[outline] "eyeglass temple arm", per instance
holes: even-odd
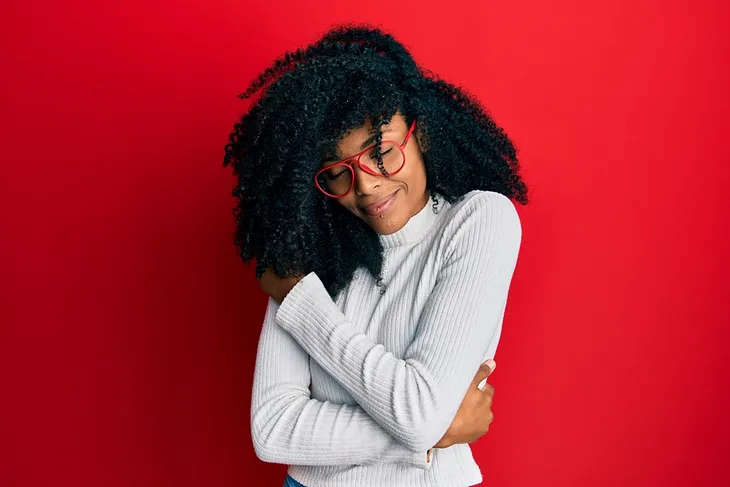
[[[416,122],[415,119],[412,123],[410,128],[402,144],[402,146],[405,146],[412,134],[416,127]]]

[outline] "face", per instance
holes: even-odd
[[[354,178],[352,190],[346,195],[334,200],[364,221],[376,232],[383,235],[391,234],[403,228],[410,218],[421,210],[429,200],[426,185],[426,173],[422,154],[415,132],[409,139],[404,149],[405,163],[400,171],[388,177],[375,176],[364,171],[357,164],[353,164]],[[369,120],[366,124],[346,134],[337,144],[337,160],[327,161],[322,165],[323,168],[359,153],[374,143],[372,138],[375,132]],[[410,128],[401,114],[397,113],[388,124],[380,127],[383,140],[391,140],[401,144],[407,135]]]

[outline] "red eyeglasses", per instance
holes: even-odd
[[[359,153],[330,165],[318,171],[314,178],[317,188],[326,195],[333,198],[340,198],[348,194],[354,186],[355,177],[353,165],[357,164],[359,168],[368,174],[380,177],[390,177],[401,171],[405,164],[405,154],[404,149],[416,126],[416,121],[414,120],[405,138],[401,144],[391,140],[383,140],[380,145],[380,160],[377,156],[376,145],[372,145]],[[378,165],[382,159],[382,166]]]

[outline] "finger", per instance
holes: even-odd
[[[496,368],[496,360],[490,359],[481,364],[476,376],[475,376],[474,382],[484,383],[484,378],[490,376]]]
[[[494,359],[490,359],[481,364],[479,373],[486,369],[488,369],[486,372],[486,377],[481,379],[477,387],[481,390],[484,390],[484,388],[487,383],[487,377],[491,376],[494,371],[496,367],[496,362]]]
[[[483,364],[480,364],[479,368],[473,380],[474,383],[479,383],[488,377],[491,371],[490,367],[485,363],[481,363]]]
[[[473,383],[476,383],[476,387],[478,387],[482,391],[487,381],[487,379],[491,371],[490,367],[486,363],[482,363],[480,367],[475,376]]]

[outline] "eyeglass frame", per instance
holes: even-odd
[[[381,145],[384,143],[391,143],[399,149],[403,157],[403,163],[397,171],[390,173],[386,176],[379,172],[376,172],[361,164],[360,160],[361,156],[376,147],[377,143],[370,146],[358,153],[329,165],[328,165],[317,172],[314,177],[316,187],[324,194],[328,197],[337,199],[346,196],[352,191],[355,181],[355,172],[352,164],[357,163],[359,168],[368,174],[375,176],[387,178],[399,173],[405,166],[406,162],[405,147],[416,127],[416,121],[414,119],[409,130],[402,143],[399,143],[393,140],[382,140]],[[318,178],[322,173],[337,166],[346,166],[353,175],[350,187],[346,192],[341,195],[333,195],[322,188],[319,183]],[[346,163],[351,160],[353,162]]]

